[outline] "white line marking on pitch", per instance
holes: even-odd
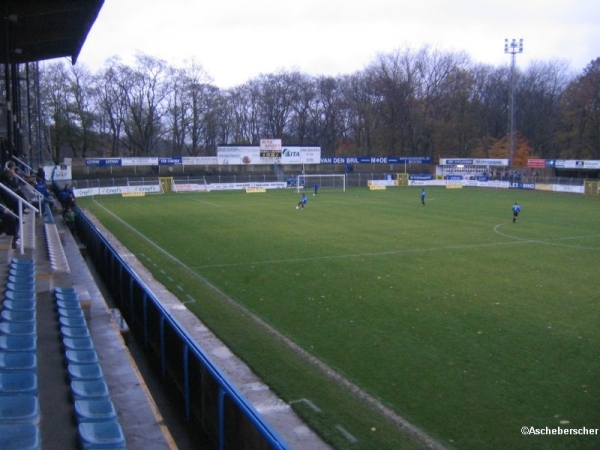
[[[217,207],[221,207],[222,205],[202,200],[199,200],[195,198],[189,197],[184,197],[185,199],[196,202],[206,204]]]
[[[597,247],[591,247],[571,245],[554,242],[552,241],[561,241],[581,239],[591,238],[595,238],[600,237],[600,235],[574,236],[561,237],[557,238],[541,239],[534,239],[524,238],[507,234],[500,231],[499,232],[499,228],[510,224],[506,222],[496,225],[493,230],[497,234],[520,242],[531,243],[535,243],[549,245],[558,246],[581,249],[586,250],[597,250]]]
[[[341,426],[340,425],[336,425],[336,429],[349,441],[352,443],[356,443],[357,441],[357,439],[353,436],[346,430]]]
[[[406,249],[383,252],[361,253],[355,254],[333,255],[313,257],[278,260],[257,261],[241,263],[237,263],[210,265],[194,266],[195,269],[212,268],[229,267],[253,265],[263,264],[300,263],[322,260],[342,259],[367,257],[390,256],[408,253],[414,253],[435,252],[447,250],[463,250],[467,249],[505,245],[514,245],[519,242],[502,242],[479,244],[474,244],[455,246],[429,248],[411,249]]]
[[[299,403],[304,403],[308,405],[312,410],[318,413],[320,413],[323,411],[322,410],[309,400],[305,398],[302,398],[302,399],[291,401],[290,404]]]

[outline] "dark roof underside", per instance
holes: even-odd
[[[0,12],[2,16],[0,26],[0,63],[23,63],[64,57],[68,57],[75,63],[90,30],[105,0],[0,0]]]

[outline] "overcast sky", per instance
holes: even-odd
[[[281,70],[296,70],[313,75],[329,75],[350,74],[363,69],[380,54],[408,48],[417,50],[426,45],[442,50],[466,52],[476,62],[499,66],[510,64],[510,55],[504,54],[504,39],[524,39],[524,53],[517,55],[517,66],[524,68],[532,61],[566,60],[572,70],[579,72],[600,54],[600,5],[597,0],[423,0],[372,0],[361,2],[345,0],[297,0],[293,2],[278,0],[106,0],[77,60],[95,71],[101,68],[108,57],[119,56],[126,64],[132,64],[135,52],[142,52],[165,60],[175,66],[182,66],[184,60],[195,59],[213,79],[216,86],[226,88],[242,84],[262,73],[275,73]]]

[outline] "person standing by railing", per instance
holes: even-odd
[[[74,207],[75,201],[75,197],[74,192],[71,186],[68,183],[64,185],[64,187],[59,194],[59,199],[64,211],[69,206]]]
[[[39,165],[36,174],[36,179],[41,179],[45,184],[46,180],[46,176],[45,171],[42,165]]]
[[[18,181],[16,180],[14,172],[9,168],[5,169],[0,178],[0,182],[14,193],[20,197],[24,198],[19,185]],[[3,191],[0,194],[3,204],[13,212],[13,213],[18,214],[18,201],[14,197]]]
[[[0,231],[8,236],[12,236],[12,249],[16,248],[16,243],[18,239],[18,233],[17,220],[15,216],[11,211],[5,204],[0,201]]]
[[[75,226],[76,214],[70,206],[69,205],[63,214],[63,217],[69,229],[74,236],[75,233]]]

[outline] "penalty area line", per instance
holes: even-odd
[[[510,224],[507,222],[496,225],[493,230],[497,234],[504,237],[515,240],[517,242],[521,242],[535,244],[540,244],[565,247],[586,250],[597,250],[597,247],[591,247],[572,245],[560,243],[555,241],[564,241],[582,239],[596,238],[600,237],[599,233],[595,235],[572,236],[544,239],[535,239],[523,238],[504,233],[499,230],[502,227]],[[512,223],[510,223],[511,227]]]

